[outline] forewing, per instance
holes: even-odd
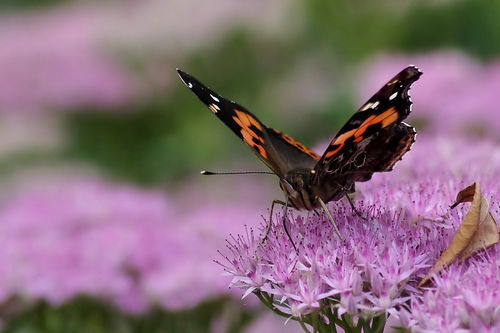
[[[286,165],[287,172],[297,169],[313,169],[320,157],[319,155],[303,144],[290,136],[275,129],[272,128],[268,128],[268,133],[274,148],[281,153],[281,158]]]
[[[244,141],[269,168],[278,175],[282,176],[291,170],[305,166],[312,168],[319,159],[319,156],[303,145],[289,136],[266,126],[254,115],[242,106],[221,96],[204,85],[194,77],[178,69],[177,71],[181,79],[188,88],[221,120],[243,141]]]
[[[315,167],[315,182],[320,184],[326,181],[338,180],[348,177],[353,181],[359,181],[368,180],[373,172],[390,171],[395,163],[410,147],[415,135],[414,128],[401,122],[410,114],[412,103],[407,92],[412,84],[423,74],[415,66],[409,66],[396,75],[360,108],[341,129],[332,141]]]

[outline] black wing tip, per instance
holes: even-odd
[[[179,76],[191,77],[192,76],[179,68],[176,68],[176,72],[177,72]]]
[[[420,69],[420,68],[416,66],[411,64],[401,71],[397,76],[401,75],[403,80],[410,81],[408,82],[412,83],[420,78],[420,77],[423,73]]]
[[[182,78],[183,76],[187,76],[187,73],[186,73],[180,69],[178,68],[176,68],[176,71],[178,75]]]
[[[223,97],[211,90],[197,79],[189,74],[177,68],[176,70],[181,80],[191,92],[193,92],[202,102],[208,106],[215,103],[215,104],[220,103]]]
[[[409,88],[414,82],[418,80],[423,73],[416,65],[410,65],[403,69],[397,74],[388,82],[387,86],[393,86],[393,84],[398,83],[400,88],[405,88],[405,90],[409,89]]]
[[[178,75],[182,82],[190,89],[193,87],[193,83],[197,82],[196,81],[192,76],[183,71],[178,68],[176,68]]]
[[[419,67],[413,64],[409,64],[406,68],[406,70],[412,70],[417,72],[421,74],[422,73],[423,73]]]

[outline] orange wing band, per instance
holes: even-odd
[[[382,128],[384,128],[394,123],[398,120],[399,116],[397,111],[395,107],[391,107],[382,113],[376,116],[374,115],[369,116],[359,127],[346,132],[340,135],[335,139],[334,139],[330,145],[338,146],[336,149],[329,152],[325,155],[326,158],[330,158],[336,154],[344,147],[345,143],[349,138],[354,137],[354,142],[359,142],[364,139],[363,135],[366,131],[368,127],[376,124],[380,123]]]
[[[239,110],[234,110],[237,115],[232,117],[235,122],[239,125],[241,129],[240,132],[242,136],[243,141],[265,159],[269,157],[263,146],[264,141],[263,138],[257,135],[254,130],[251,129],[250,126],[254,125],[257,129],[262,130],[262,126],[257,120],[246,113]],[[255,142],[256,139],[259,142]]]

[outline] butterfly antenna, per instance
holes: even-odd
[[[254,174],[268,174],[272,175],[276,173],[274,173],[270,171],[240,171],[220,172],[215,172],[204,170],[203,169],[200,173],[203,175],[235,175]]]

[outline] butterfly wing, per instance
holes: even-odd
[[[186,86],[223,122],[275,173],[281,177],[291,170],[298,168],[313,168],[319,159],[318,155],[304,145],[285,134],[266,126],[254,115],[242,106],[225,98],[211,90],[194,77],[180,70],[177,70],[179,76]]]
[[[323,199],[330,201],[339,199],[344,193],[354,191],[354,181],[368,181],[374,172],[390,171],[394,165],[410,148],[415,136],[414,128],[402,122],[410,113],[412,103],[407,92],[412,84],[423,74],[415,66],[409,66],[396,75],[362,106],[348,121],[333,139],[315,167],[315,176],[313,182],[317,186],[321,188]]]

